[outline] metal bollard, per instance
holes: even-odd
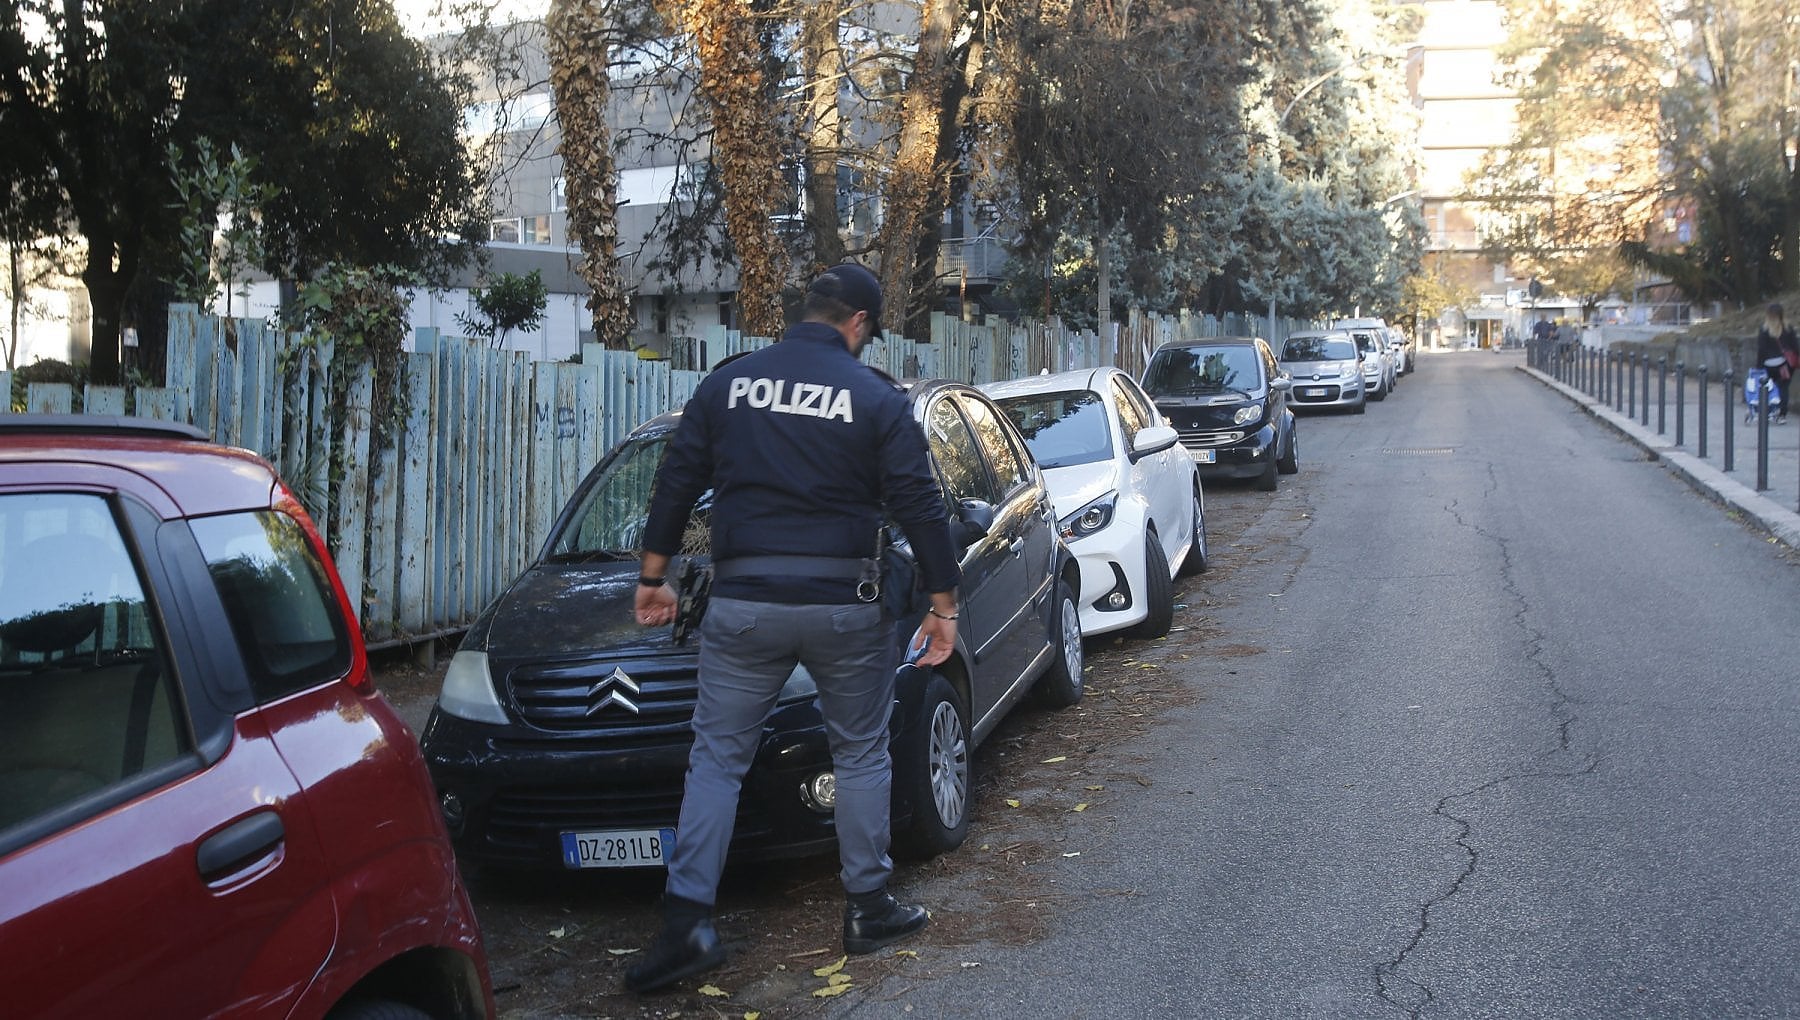
[[[1769,440],[1770,423],[1769,419],[1768,388],[1766,384],[1758,387],[1755,416],[1757,425],[1757,461],[1755,491],[1761,492],[1768,490]]]
[[[1634,351],[1629,354],[1629,361],[1627,369],[1629,376],[1627,387],[1627,419],[1635,419],[1637,415],[1637,371],[1638,353]]]
[[[1723,416],[1724,433],[1723,440],[1723,470],[1728,473],[1735,468],[1735,412],[1733,408],[1733,396],[1736,379],[1735,369],[1728,368],[1724,380],[1724,407],[1726,412]]]
[[[1641,411],[1641,425],[1648,429],[1650,418],[1650,360],[1647,351],[1642,356],[1642,383],[1643,401]]]
[[[1706,459],[1708,446],[1707,379],[1708,367],[1703,363],[1697,370],[1699,399],[1698,416],[1698,438],[1697,449],[1698,455],[1702,460]]]
[[[1625,352],[1620,352],[1615,359],[1616,363],[1615,376],[1613,388],[1613,397],[1615,410],[1621,412],[1625,411],[1625,402],[1624,395],[1627,357]]]
[[[1684,445],[1685,437],[1685,369],[1684,362],[1677,361],[1675,366],[1676,374],[1676,394],[1675,398],[1676,422],[1674,443],[1677,447]]]
[[[1666,355],[1659,357],[1658,414],[1657,433],[1661,435],[1666,434],[1666,405],[1668,364]]]

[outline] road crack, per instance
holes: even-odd
[[[1377,997],[1411,1017],[1419,1017],[1437,997],[1430,985],[1405,975],[1402,969],[1431,933],[1434,913],[1459,894],[1477,871],[1482,860],[1471,820],[1457,812],[1457,803],[1516,782],[1570,779],[1592,774],[1598,767],[1598,758],[1592,751],[1578,751],[1574,745],[1578,702],[1563,687],[1544,654],[1545,633],[1528,620],[1529,601],[1519,587],[1509,538],[1469,519],[1458,501],[1453,501],[1444,509],[1458,524],[1494,545],[1501,562],[1502,589],[1513,605],[1511,623],[1520,635],[1526,668],[1536,674],[1539,685],[1549,696],[1548,714],[1557,734],[1554,746],[1540,754],[1530,767],[1500,776],[1438,800],[1430,815],[1449,824],[1455,832],[1453,842],[1465,856],[1463,866],[1447,885],[1421,905],[1412,933],[1394,956],[1375,967]],[[1484,497],[1498,491],[1498,481],[1490,464]]]

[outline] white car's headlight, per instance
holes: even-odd
[[[1262,409],[1260,405],[1252,404],[1241,407],[1234,412],[1233,418],[1234,424],[1242,425],[1254,420],[1261,415]]]
[[[1117,492],[1111,492],[1091,502],[1059,522],[1059,530],[1065,541],[1072,541],[1095,533],[1107,527],[1113,519],[1117,496]]]
[[[455,653],[446,673],[444,683],[438,699],[438,708],[447,714],[475,722],[507,725],[509,719],[497,696],[489,670],[486,652],[460,650]]]

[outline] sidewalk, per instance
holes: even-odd
[[[1707,457],[1699,458],[1700,400],[1692,378],[1685,387],[1683,445],[1676,446],[1676,412],[1673,381],[1669,388],[1663,435],[1657,432],[1658,419],[1654,387],[1650,395],[1649,426],[1642,425],[1644,393],[1637,393],[1637,415],[1632,417],[1521,362],[1517,369],[1560,393],[1661,460],[1696,489],[1747,517],[1789,548],[1800,550],[1800,415],[1790,419],[1790,424],[1769,427],[1768,490],[1755,492],[1757,472],[1756,425],[1744,423],[1745,408],[1740,395],[1722,407],[1724,389],[1715,382],[1708,390]],[[1724,432],[1728,415],[1735,434],[1734,467],[1729,473],[1724,470]]]

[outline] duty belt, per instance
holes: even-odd
[[[719,580],[747,576],[781,576],[856,580],[858,600],[873,603],[880,595],[879,561],[868,558],[832,557],[801,555],[751,555],[718,561],[713,564],[714,579]]]

